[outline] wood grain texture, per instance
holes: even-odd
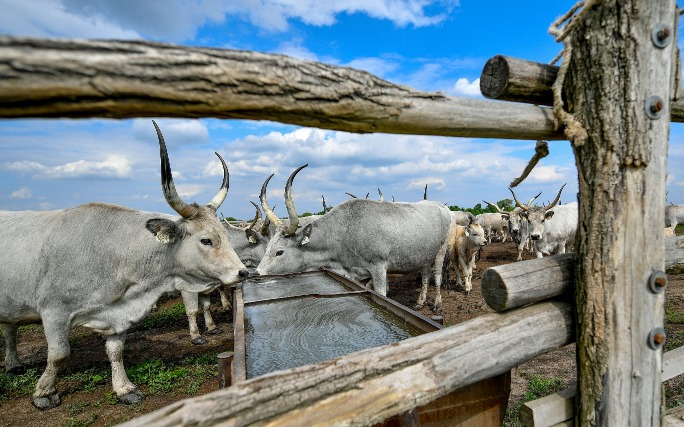
[[[120,118],[143,117],[207,117],[277,121],[283,123],[361,133],[375,132],[493,138],[564,140],[565,136],[554,128],[552,114],[549,108],[477,99],[447,97],[440,93],[424,92],[389,82],[363,71],[311,61],[300,60],[281,55],[232,50],[181,46],[141,41],[110,41],[0,37],[0,118],[37,117],[99,117]]]
[[[572,342],[574,335],[571,306],[562,302],[547,302],[502,314],[493,313],[454,326],[389,345],[353,353],[344,357],[265,375],[196,398],[183,400],[123,424],[123,426],[231,425],[280,426],[369,426],[423,405],[462,387],[507,371],[526,360]]]

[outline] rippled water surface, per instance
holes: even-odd
[[[277,370],[286,369],[329,359],[363,349],[388,344],[424,333],[394,314],[381,308],[362,295],[352,295],[323,298],[305,297],[245,306],[245,327],[247,379]]]
[[[324,274],[313,276],[293,276],[286,279],[282,278],[277,278],[265,280],[249,280],[243,283],[243,302],[247,303],[260,300],[310,294],[332,294],[349,291],[349,289],[334,279]]]

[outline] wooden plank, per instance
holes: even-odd
[[[234,50],[187,47],[142,41],[112,41],[0,37],[0,118],[39,117],[98,117],[121,118],[144,117],[208,117],[275,121],[305,126],[361,133],[376,132],[490,138],[564,140],[564,135],[554,127],[552,113],[549,108],[486,100],[448,97],[440,93],[424,92],[389,82],[363,71],[277,55]],[[492,120],[500,116],[507,120]]]
[[[523,405],[520,411],[520,420],[524,427],[534,427],[549,426],[570,420],[571,425],[574,414],[574,399],[577,393],[576,387],[571,387],[548,396],[533,401],[527,402]],[[661,379],[664,382],[684,373],[684,346],[678,348],[664,353],[663,358],[663,371]]]
[[[684,373],[684,346],[675,349],[667,352],[663,354],[663,367],[662,378],[661,378],[663,382],[671,379]]]
[[[668,410],[663,418],[662,427],[684,427],[684,405]]]
[[[123,426],[168,426],[184,424],[213,425],[239,425],[266,424],[282,426],[348,425],[365,426],[376,424],[414,408],[422,406],[457,389],[508,371],[524,361],[574,341],[572,307],[565,302],[546,302],[509,312],[488,314],[466,322],[396,343],[350,354],[344,357],[265,375],[195,398],[183,400],[128,422]]]

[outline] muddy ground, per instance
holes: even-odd
[[[231,313],[222,311],[217,303],[212,310],[216,321],[225,331],[219,335],[205,335],[209,343],[203,346],[191,345],[186,320],[182,315],[171,322],[162,322],[150,327],[138,326],[128,336],[125,349],[125,366],[162,366],[170,372],[182,373],[171,381],[173,385],[168,392],[154,391],[153,384],[138,384],[146,397],[142,404],[129,406],[115,403],[111,390],[109,378],[100,378],[108,375],[109,367],[102,337],[80,327],[71,333],[72,352],[70,357],[61,370],[57,387],[61,394],[62,404],[56,408],[42,413],[30,405],[31,384],[20,386],[9,382],[9,376],[0,377],[0,390],[0,426],[104,426],[113,425],[160,408],[180,399],[212,391],[217,388],[215,354],[233,349]],[[513,244],[496,242],[484,248],[474,273],[473,291],[469,296],[451,287],[443,291],[444,310],[442,314],[446,325],[454,325],[486,313],[494,312],[484,302],[480,288],[480,279],[485,269],[497,265],[514,262],[516,254]],[[523,401],[530,378],[537,375],[541,378],[556,379],[565,387],[576,383],[574,345],[569,345],[526,362],[513,371],[509,408],[511,412]],[[684,274],[670,274],[667,292],[667,349],[684,345]],[[35,370],[34,379],[44,369],[46,360],[46,345],[41,326],[20,329],[19,342],[19,353],[27,368]],[[391,275],[388,297],[412,308],[418,296],[420,279],[417,275],[405,276]],[[666,390],[668,407],[684,401],[684,380],[675,379],[668,382]],[[180,298],[170,298],[161,301],[158,313],[179,305]],[[434,315],[426,305],[421,312],[428,316]],[[434,294],[431,286],[428,301],[433,301]],[[157,360],[157,365],[149,364],[150,360]],[[4,341],[0,351],[4,355]],[[509,419],[506,424],[515,423]]]

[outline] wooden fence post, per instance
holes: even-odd
[[[663,249],[666,163],[671,94],[673,46],[676,42],[675,1],[613,0],[590,4],[570,35],[571,54],[564,90],[568,109],[587,131],[586,138],[571,138],[578,168],[579,186],[579,222],[577,242],[576,283],[579,394],[575,414],[576,425],[629,426],[660,425],[662,338],[652,333],[664,323],[664,294],[651,291],[648,285],[649,277],[655,272],[664,270]]]

